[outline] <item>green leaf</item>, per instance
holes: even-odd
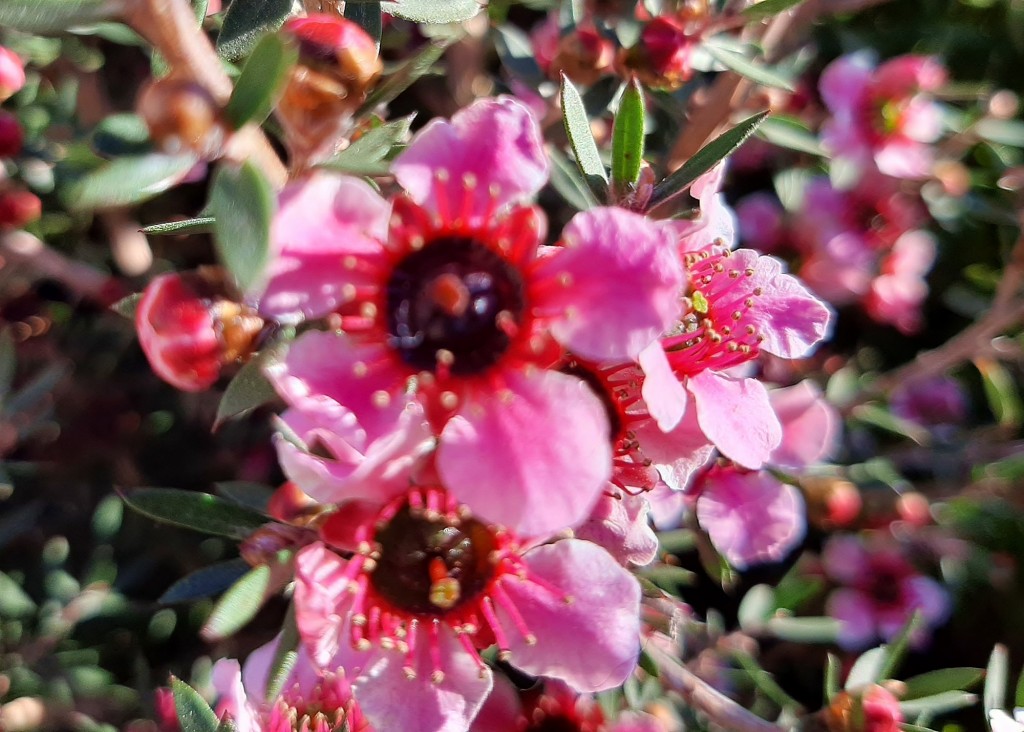
[[[746,18],[752,20],[764,18],[772,16],[782,12],[801,3],[804,0],[762,0],[755,4],[744,9],[741,14]]]
[[[3,0],[0,4],[0,27],[35,33],[55,32],[113,17],[118,11],[120,3],[110,0]]]
[[[138,305],[144,293],[133,293],[121,299],[109,307],[110,309],[120,315],[130,320],[134,320]]]
[[[852,419],[909,439],[920,445],[927,445],[931,440],[931,435],[926,429],[915,423],[899,417],[877,404],[869,403],[856,406],[850,413]]]
[[[507,70],[515,76],[536,86],[546,78],[536,60],[535,53],[529,38],[523,31],[511,25],[500,25],[495,28],[496,34],[495,47],[500,59]]]
[[[171,687],[175,705],[175,709],[182,732],[217,732],[219,721],[216,715],[209,705],[196,690],[178,678],[171,677]]]
[[[1004,708],[1009,673],[1008,664],[1009,659],[1006,647],[998,643],[993,649],[986,671],[986,680],[983,693],[983,703],[986,716],[993,710]]]
[[[295,615],[295,606],[293,601],[288,607],[281,629],[281,636],[273,659],[267,674],[267,681],[265,699],[274,700],[279,694],[297,659],[296,649],[299,642],[299,635]]]
[[[94,128],[91,137],[91,145],[101,156],[114,157],[128,155],[140,155],[150,152],[152,148],[148,127],[140,116],[130,113],[112,114],[104,119]]]
[[[267,598],[271,580],[271,568],[266,565],[260,565],[253,568],[232,585],[216,604],[201,632],[202,636],[208,641],[218,640],[232,635],[250,622],[262,606]]]
[[[974,127],[974,131],[985,140],[999,144],[1022,148],[1024,148],[1024,122],[1017,120],[1004,120],[988,118],[979,121]]]
[[[395,2],[384,1],[381,5],[384,12],[397,17],[419,23],[453,23],[463,21],[473,17],[483,8],[483,4],[477,0],[449,0],[442,2],[435,0],[399,0]]]
[[[582,176],[578,168],[562,153],[548,146],[548,156],[552,163],[550,183],[561,196],[572,206],[578,210],[585,210],[598,205],[598,201]]]
[[[247,162],[238,168],[223,164],[219,166],[212,183],[208,208],[214,219],[214,240],[218,255],[243,292],[249,290],[259,283],[269,258],[270,248],[270,226],[274,211],[274,197],[269,184],[253,163]]]
[[[767,630],[780,639],[796,642],[817,643],[833,643],[838,636],[839,622],[833,618],[825,617],[792,617],[778,616],[770,619],[766,626]]]
[[[905,716],[910,717],[925,713],[931,716],[941,714],[974,705],[977,701],[977,696],[968,692],[958,691],[948,691],[926,697],[900,702],[900,709]]]
[[[151,225],[143,228],[142,232],[148,235],[176,235],[195,234],[212,232],[215,218],[207,216]]]
[[[887,649],[885,645],[865,651],[857,658],[847,677],[844,687],[845,691],[853,691],[877,683],[883,679],[882,673],[887,661]]]
[[[911,637],[924,620],[922,612],[918,609],[913,612],[910,618],[908,618],[900,632],[893,642],[886,645],[885,662],[879,672],[879,680],[883,681],[894,677],[895,672],[902,660],[909,646]]]
[[[393,121],[370,130],[357,139],[348,147],[321,164],[322,167],[358,175],[375,175],[386,174],[388,170],[387,160],[395,146],[403,142],[408,134],[414,115],[409,116]]]
[[[747,632],[754,632],[762,628],[776,610],[775,593],[772,586],[761,584],[753,587],[748,590],[741,601],[738,610],[738,621],[741,628]]]
[[[5,573],[0,572],[0,617],[16,619],[32,615],[36,610],[36,604],[15,580]]]
[[[697,152],[677,170],[668,176],[655,187],[649,207],[652,208],[673,198],[683,192],[699,177],[711,169],[748,139],[768,116],[770,111],[766,110],[744,120],[734,127],[717,137]]]
[[[226,116],[236,130],[249,122],[260,124],[267,118],[288,76],[289,71],[297,59],[297,48],[277,34],[270,34],[263,37],[256,46],[244,65],[225,109]]]
[[[978,668],[962,667],[941,669],[915,676],[905,681],[906,688],[902,696],[904,701],[935,695],[943,692],[957,690],[964,690],[978,683],[984,676],[984,671]]]
[[[199,569],[180,579],[170,586],[157,601],[162,604],[169,604],[205,598],[223,592],[248,571],[250,567],[244,559],[236,558]]]
[[[1015,379],[1004,365],[994,359],[980,358],[974,358],[974,364],[981,375],[986,396],[991,410],[1001,426],[1012,428],[1018,427],[1024,419],[1024,409]]]
[[[842,666],[842,662],[840,658],[834,654],[828,652],[827,656],[824,683],[824,698],[829,701],[833,700],[840,690],[839,680]]]
[[[566,75],[562,74],[560,96],[564,126],[578,165],[588,185],[598,201],[606,200],[608,178],[596,143],[593,136],[585,107],[578,91]]]
[[[758,136],[777,146],[822,157],[825,152],[816,136],[797,119],[789,117],[773,117],[766,120],[757,131]]]
[[[1022,670],[1015,689],[1014,702],[1014,707],[1024,707],[1024,670]]]
[[[644,93],[641,85],[634,77],[626,86],[621,98],[619,108],[614,119],[612,146],[612,180],[616,191],[624,192],[636,184],[643,160],[645,136],[645,118]]]
[[[657,586],[671,592],[675,591],[680,585],[685,586],[692,585],[696,578],[696,573],[681,567],[670,565],[658,565],[641,569],[641,576],[652,582]]]
[[[135,510],[158,521],[190,529],[204,533],[234,538],[245,538],[254,530],[267,523],[267,517],[207,493],[165,488],[138,488],[123,494],[124,501]]]
[[[291,11],[292,4],[291,0],[244,0],[240,2],[232,2],[225,14],[220,34],[217,40],[218,53],[229,60],[237,60],[245,56],[253,49],[264,34],[275,31],[281,26]]]
[[[196,163],[196,158],[187,155],[173,156],[154,153],[140,156],[129,156],[118,158],[87,174],[74,185],[70,199],[71,208],[82,210],[131,205],[147,200],[172,187],[184,178]]]
[[[427,45],[416,55],[392,73],[379,82],[357,111],[356,116],[361,116],[371,111],[381,104],[385,104],[393,100],[422,76],[428,73],[443,54],[446,48],[458,38],[451,37]]]
[[[268,357],[264,353],[260,353],[244,365],[230,381],[218,406],[214,424],[215,429],[225,422],[271,401],[276,397],[276,391],[262,371]]]
[[[380,0],[363,0],[359,2],[345,2],[344,17],[358,24],[373,39],[379,51],[382,32],[382,8]]]
[[[225,481],[214,483],[217,494],[237,504],[265,514],[270,500],[274,492],[273,488],[262,484],[246,481]]]
[[[788,91],[794,91],[792,80],[772,69],[761,65],[744,55],[713,43],[713,38],[705,42],[704,47],[713,58],[727,68],[763,86],[778,88]]]

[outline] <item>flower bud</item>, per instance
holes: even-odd
[[[825,712],[827,728],[832,732],[898,732],[903,719],[898,700],[888,689],[879,685],[872,685],[865,690],[859,699],[846,692],[839,693]]]
[[[182,274],[172,273],[159,276],[150,283],[139,302],[136,314],[136,327],[141,345],[154,371],[165,381],[185,391],[199,391],[209,388],[217,379],[224,364],[247,359],[251,354],[264,321],[249,308],[227,297],[222,277],[204,271]]]
[[[588,86],[596,82],[610,67],[614,59],[614,47],[611,41],[603,36],[592,27],[582,27],[560,38],[555,56],[551,65],[553,75],[562,72],[575,82]]]
[[[137,110],[149,129],[151,137],[156,145],[166,153],[173,154],[188,150],[204,158],[214,158],[219,155],[227,136],[227,127],[223,119],[221,107],[205,88],[192,80],[170,77],[153,80],[146,85],[140,94],[137,103]]]
[[[241,542],[239,549],[241,557],[251,566],[272,565],[279,563],[282,558],[282,553],[293,553],[302,547],[317,540],[317,534],[309,529],[272,522],[268,522]]]
[[[14,114],[4,111],[0,111],[0,158],[10,158],[15,156],[21,151],[23,143],[23,132],[20,124],[17,118]]]
[[[26,79],[23,64],[19,56],[6,47],[0,46],[0,102],[4,101],[17,92],[24,86]]]
[[[673,17],[662,16],[654,19],[646,25],[641,34],[639,42],[631,48],[623,52],[620,58],[620,64],[633,73],[646,85],[654,88],[677,89],[691,77],[693,71],[691,63],[693,53],[699,44],[699,37],[688,32],[683,22]]]
[[[42,205],[40,199],[32,193],[23,189],[8,189],[0,192],[0,230],[8,228],[18,229],[40,218]]]

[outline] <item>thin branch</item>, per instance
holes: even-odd
[[[37,276],[50,278],[59,282],[79,297],[95,300],[103,304],[109,304],[120,297],[122,288],[119,282],[108,274],[83,263],[69,258],[49,247],[38,238],[24,231],[0,232],[0,257],[8,263],[21,265]]]

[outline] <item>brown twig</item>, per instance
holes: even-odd
[[[205,87],[218,102],[225,103],[232,92],[232,83],[224,71],[216,51],[198,25],[189,3],[184,0],[129,0],[126,5],[125,21],[152,45],[175,71]],[[234,133],[228,146],[227,157],[238,161],[251,159],[275,187],[281,188],[287,180],[287,170],[260,129],[254,126],[246,126]]]
[[[53,279],[61,283],[77,296],[108,304],[119,296],[119,283],[108,274],[81,262],[68,258],[48,246],[36,237],[24,231],[9,231],[0,233],[0,256],[7,263],[20,264],[36,275]]]

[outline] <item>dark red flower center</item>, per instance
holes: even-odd
[[[391,343],[405,363],[419,371],[433,371],[440,365],[453,375],[467,376],[480,373],[498,362],[508,349],[525,309],[523,281],[517,271],[500,255],[484,244],[469,237],[447,236],[433,241],[404,257],[393,269],[386,290],[387,311],[386,320]]]
[[[486,525],[472,518],[458,519],[429,512],[413,511],[407,503],[385,524],[376,530],[375,539],[380,548],[380,554],[375,571],[370,576],[370,581],[379,595],[397,608],[413,614],[434,615],[461,607],[481,594],[495,576],[495,536]]]

